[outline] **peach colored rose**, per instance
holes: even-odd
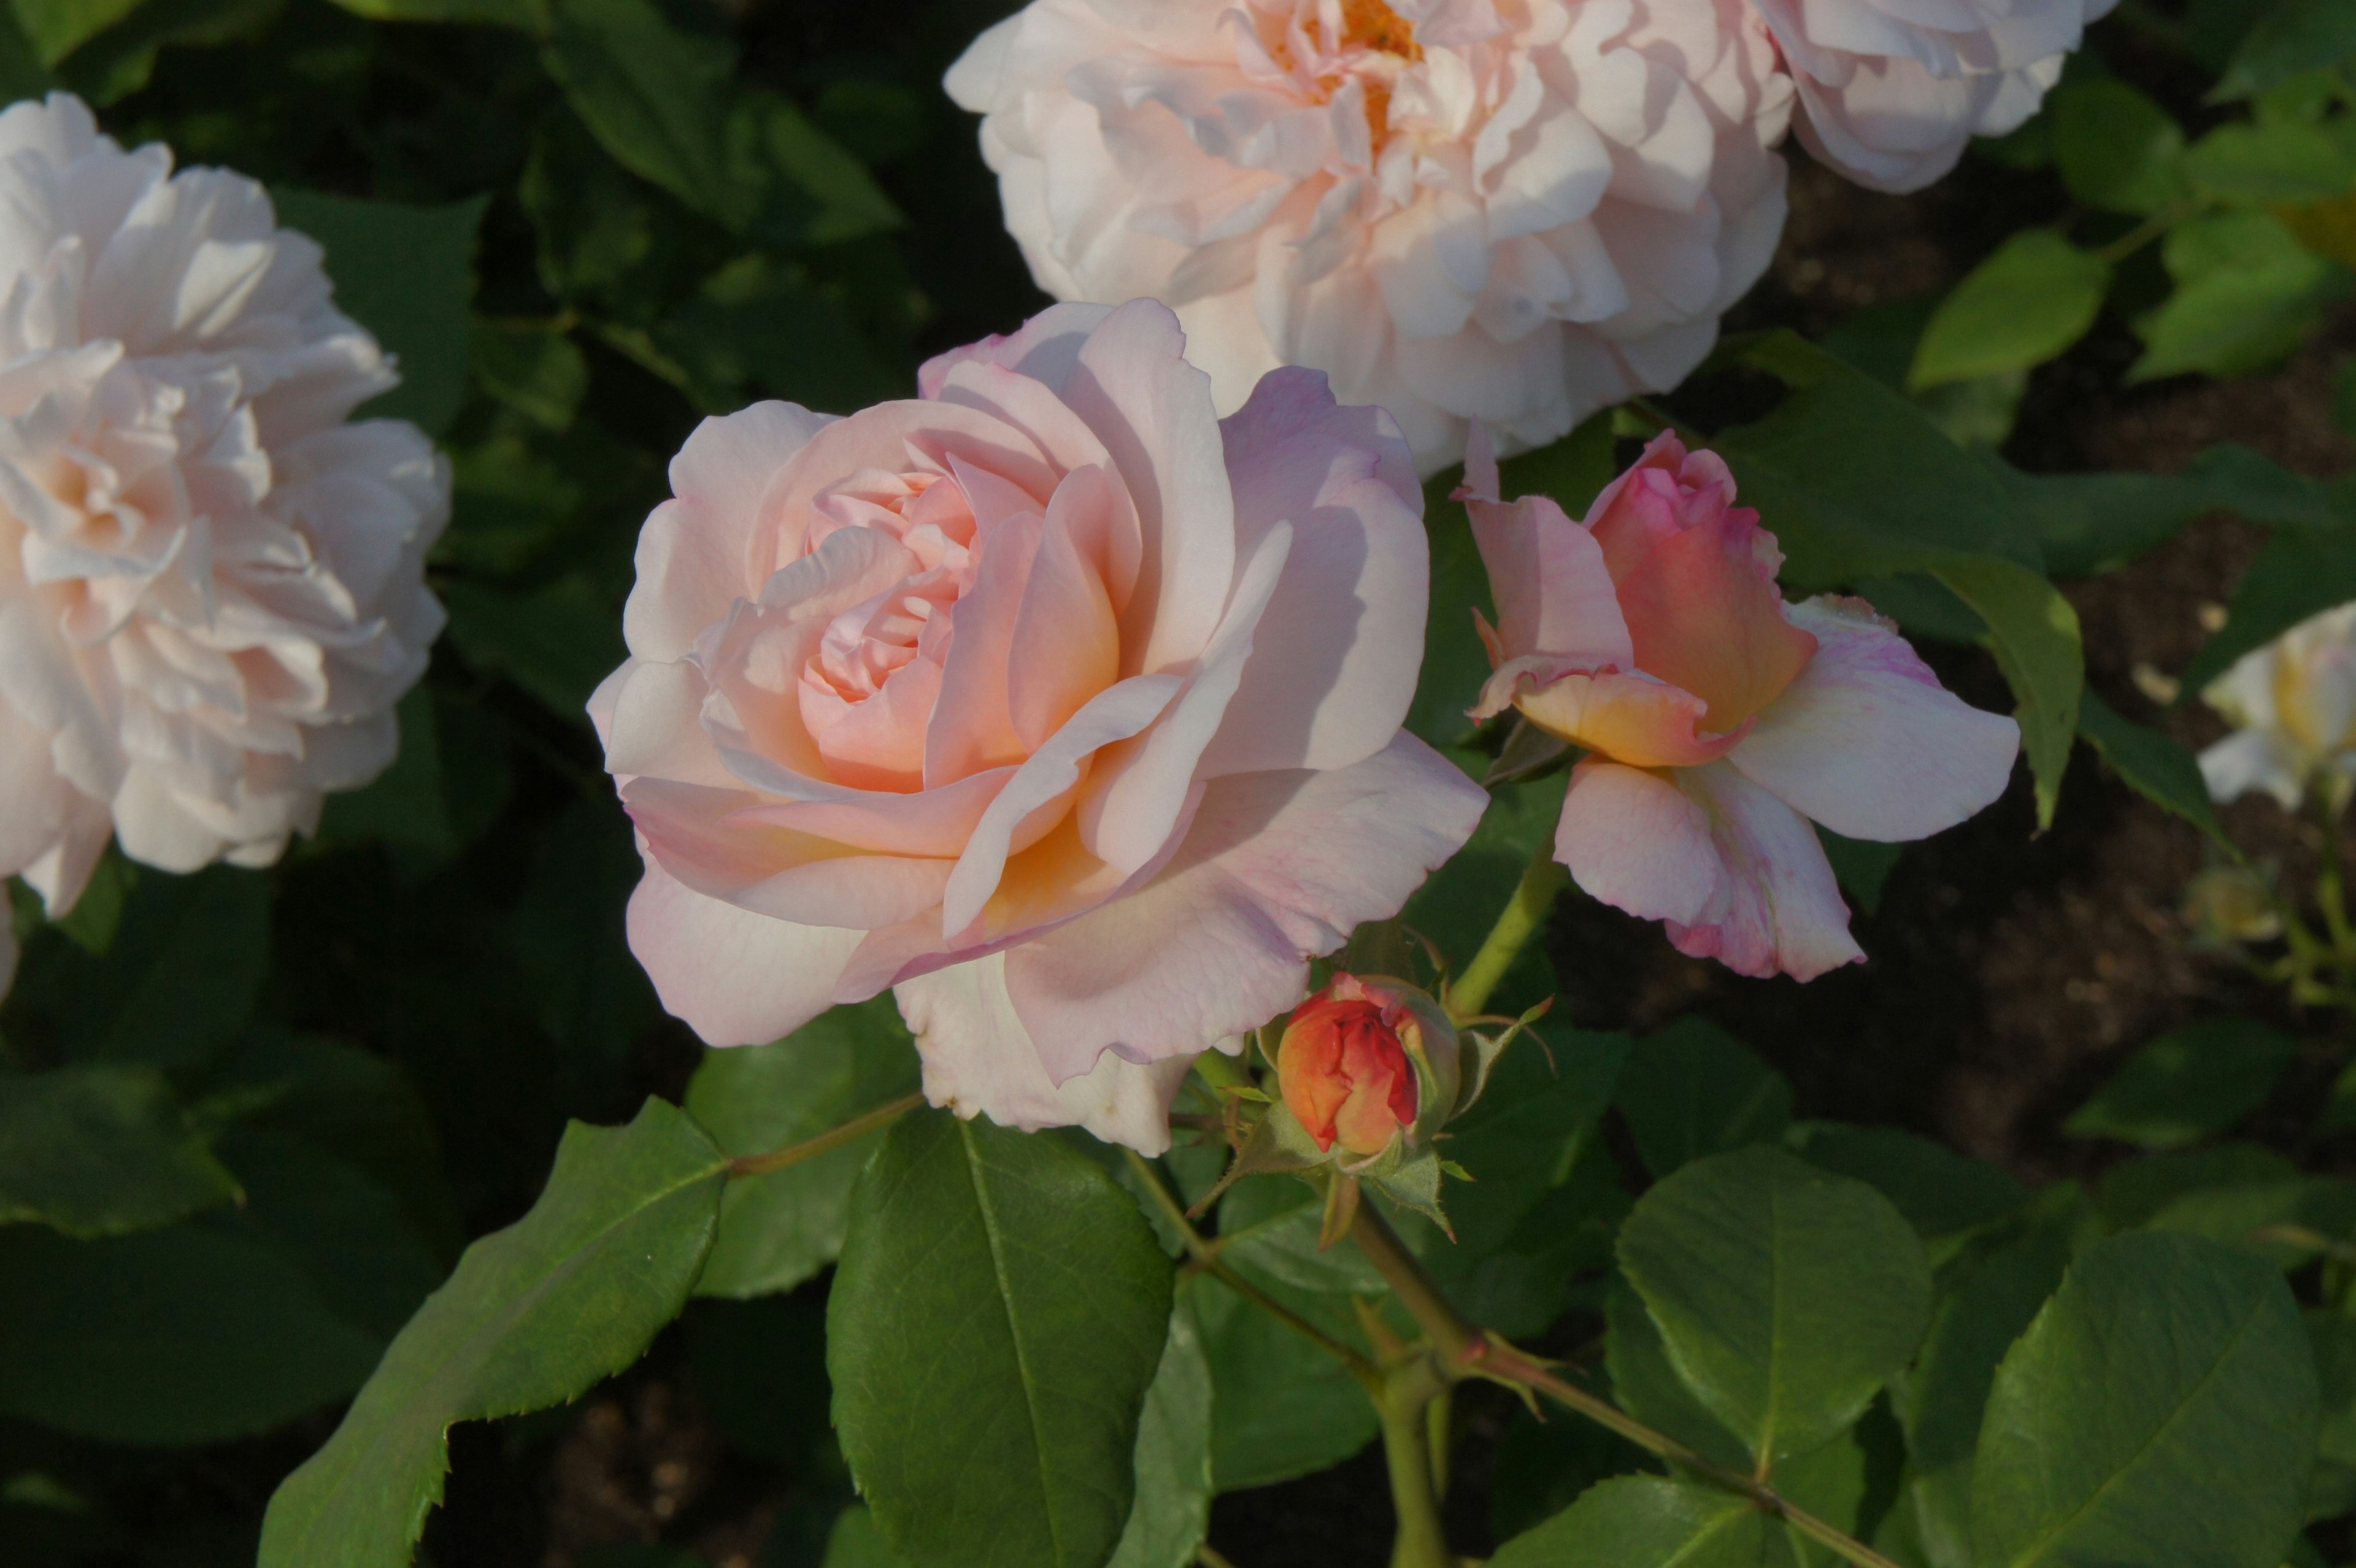
[[[1460,1046],[1457,1031],[1444,1012],[1425,993],[1396,982],[1338,972],[1325,987],[1295,1008],[1280,1040],[1277,1061],[1282,1102],[1322,1152],[1330,1153],[1338,1141],[1345,1155],[1365,1160],[1382,1154],[1402,1136],[1410,1144],[1428,1138],[1454,1111],[1460,1083]]]
[[[674,496],[648,519],[625,627],[632,655],[592,703],[648,866],[628,916],[631,942],[667,1005],[714,1045],[770,1040],[830,1006],[895,988],[934,1103],[1026,1128],[1074,1123],[1149,1151],[1167,1146],[1167,1103],[1191,1058],[1293,1004],[1306,985],[1308,958],[1335,949],[1359,922],[1387,916],[1471,834],[1485,795],[1400,727],[1420,660],[1428,573],[1419,490],[1406,445],[1380,410],[1338,406],[1314,372],[1280,370],[1224,422],[1169,311],[1143,300],[1116,309],[1071,304],[924,368],[921,400],[882,404],[838,421],[771,401],[701,425],[671,465]]]
[[[2106,14],[2115,0],[1751,0],[1771,27],[1797,84],[1802,108],[1798,133],[1813,154],[1862,184],[1886,191],[1910,191],[1930,184],[1953,167],[1971,136],[2009,133],[2034,113],[2088,24]]]
[[[1398,420],[1426,473],[1460,458],[1470,421],[1484,421],[1513,448],[1546,443],[1592,411],[1681,379],[1712,347],[1719,319],[1769,261],[1784,217],[1784,164],[1770,150],[1785,130],[1793,91],[1762,20],[1738,0],[1036,0],[980,37],[946,79],[952,98],[983,115],[982,148],[1000,177],[1006,219],[1041,287],[1061,299],[1116,301],[1148,293],[1176,306],[1224,409],[1280,363],[1326,369],[1344,400],[1380,403]]]
[[[1509,709],[1588,752],[1575,768],[1556,837],[1556,857],[1587,892],[1642,918],[1664,920],[1678,950],[1759,976],[1781,971],[1804,980],[1862,956],[1811,819],[1849,838],[1895,842],[1925,837],[1973,816],[2005,789],[2019,739],[2014,720],[1972,709],[1944,689],[1894,628],[1860,600],[1826,595],[1787,605],[1775,585],[1782,554],[1753,510],[1733,507],[1734,482],[1723,460],[1663,432],[1577,523],[1543,496],[1500,502],[1495,464],[1477,438],[1464,491],[1499,616],[1479,625],[1495,667],[1473,716],[1485,719]]]
[[[20,873],[57,915],[73,905],[111,835],[132,858],[180,872],[220,859],[262,866],[317,822],[326,793],[363,784],[391,763],[398,742],[394,704],[423,672],[444,613],[423,581],[423,558],[448,518],[449,467],[412,423],[348,416],[398,379],[374,338],[336,308],[317,243],[278,225],[262,187],[223,169],[174,168],[166,147],[123,148],[102,133],[80,101],[61,92],[0,112],[0,875]]]

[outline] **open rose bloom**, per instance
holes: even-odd
[[[1784,218],[1784,164],[1771,150],[1786,128],[1793,92],[1762,19],[1740,0],[1037,0],[980,37],[946,80],[952,98],[983,115],[982,151],[1000,178],[1007,222],[1041,287],[1059,298],[1114,302],[1151,294],[1176,306],[1223,408],[1235,407],[1266,371],[1290,362],[1327,370],[1342,400],[1379,403],[1398,420],[1426,473],[1461,457],[1469,421],[1483,421],[1514,449],[1550,442],[1589,413],[1638,391],[1673,387],[1714,344],[1718,319],[1767,265]]]
[[[1578,522],[1544,496],[1501,502],[1495,464],[1478,441],[1468,463],[1466,498],[1499,617],[1480,626],[1495,667],[1474,717],[1516,709],[1530,722],[1581,748],[1557,831],[1556,856],[1589,894],[1643,918],[1662,920],[1678,950],[1761,977],[1779,972],[1804,980],[1862,957],[1812,820],[1848,838],[1894,842],[1926,837],[1969,817],[2005,789],[2019,741],[2014,720],[1972,709],[1943,688],[1903,638],[1860,600],[1830,595],[1787,604],[1776,586],[1782,554],[1753,510],[1734,507],[1734,484],[1724,461],[1663,432]]]
[[[895,988],[935,1103],[1023,1128],[1074,1123],[1149,1151],[1167,1147],[1167,1105],[1193,1057],[1291,1007],[1306,989],[1309,957],[1335,950],[1360,922],[1387,917],[1471,835],[1485,795],[1401,729],[1422,651],[1428,571],[1419,492],[1405,442],[1379,410],[1339,406],[1313,372],[1274,373],[1224,422],[1169,311],[1146,301],[1114,309],[1068,305],[924,368],[921,396],[835,420],[773,401],[701,425],[671,465],[674,496],[646,524],[625,625],[631,656],[592,704],[648,867],[629,910],[629,938],[668,1007],[714,1045],[771,1040],[830,1007]]]
[[[318,820],[325,792],[363,784],[391,763],[398,744],[393,704],[422,674],[444,613],[423,582],[423,557],[448,517],[449,468],[414,425],[347,416],[398,379],[372,336],[335,309],[318,244],[277,226],[262,187],[220,169],[180,170],[161,145],[126,151],[100,133],[80,101],[60,93],[0,112],[0,874],[21,873],[58,914],[74,902],[112,832],[131,857],[178,872],[217,860],[266,865]]]
[[[2343,802],[2356,776],[2356,605],[2349,603],[2311,617],[2241,658],[2202,691],[2202,699],[2235,727],[2235,732],[2201,752],[2199,761],[2211,796],[2224,803],[2255,788],[2272,795],[2286,809],[2297,809],[2310,785],[2320,785]]]
[[[2107,12],[2115,0],[1755,0],[1796,80],[1802,107],[1798,133],[1814,155],[1864,185],[1887,191],[1912,191],[1931,183],[1953,167],[1972,136],[2007,133],[2033,115],[2087,25]]]

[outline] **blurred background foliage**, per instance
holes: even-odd
[[[914,1068],[888,1007],[838,1013],[786,1047],[712,1057],[660,1012],[622,938],[637,860],[582,709],[615,664],[637,530],[694,421],[768,396],[840,411],[905,392],[924,355],[1014,325],[1042,303],[1000,224],[997,192],[938,75],[1006,0],[16,0],[0,14],[0,90],[80,91],[112,134],[263,179],[287,221],[323,240],[342,303],[400,354],[405,383],[379,405],[435,432],[455,465],[455,516],[432,566],[452,621],[427,682],[403,703],[401,761],[266,875],[222,868],[180,879],[110,859],[71,918],[52,926],[15,890],[25,960],[0,1038],[0,1562],[198,1568],[252,1562],[264,1504],[471,1239],[518,1219],[542,1189],[568,1120],[626,1122],[649,1093],[684,1103],[729,1152],[777,1147],[905,1092]],[[2356,8],[2332,0],[2124,0],[2034,121],[1966,161],[1942,238],[1959,283],[1829,306],[1778,272],[1730,328],[1800,327],[1834,357],[1784,337],[1745,336],[1670,405],[1725,441],[1808,583],[1807,523],[1840,508],[1805,487],[1812,448],[1772,439],[1773,411],[1816,400],[1801,437],[1858,444],[1862,419],[1910,403],[1950,441],[1881,452],[1900,500],[1995,490],[2021,531],[2019,604],[1930,553],[1873,553],[1875,518],[1822,531],[1815,577],[1859,580],[1919,637],[1970,645],[2054,579],[2107,573],[2221,507],[2270,532],[2188,685],[2311,611],[2356,597],[2356,492],[2227,446],[2153,473],[2060,474],[2046,416],[2089,388],[2264,372],[2335,326],[2356,270]],[[1930,1245],[1944,1284],[2042,1301],[2076,1237],[2151,1225],[2238,1242],[2270,1223],[2301,1231],[2269,1252],[2317,1301],[2343,1290],[2356,1187],[2300,1166],[2344,1108],[2259,1144],[2230,1136],[2311,1066],[2282,1034],[2165,1035],[2076,1112],[2065,1135],[2107,1149],[2108,1176],[2041,1192],[1906,1132],[1799,1120],[1790,1077],[1698,1019],[1628,1040],[1594,1035],[1537,1137],[1490,1128],[1494,1157],[1547,1172],[1491,1214],[1469,1189],[1451,1287],[1499,1328],[1588,1355],[1585,1375],[1644,1387],[1645,1319],[1610,1263],[1629,1187],[1762,1140],[1881,1187]],[[649,1364],[585,1405],[456,1429],[450,1494],[423,1547],[436,1564],[882,1568],[826,1420],[823,1274],[841,1244],[858,1148],[729,1194],[699,1299]],[[1286,1540],[1378,1561],[1387,1538],[1378,1475],[1360,1462],[1323,1490],[1249,1492],[1349,1461],[1374,1434],[1356,1388],[1227,1296],[1190,1286],[1179,1319],[1219,1398],[1164,1413],[1201,1451],[1238,1563],[1300,1562]],[[1500,1403],[1472,1411],[1482,1460],[1450,1504],[1463,1540],[1535,1524],[1634,1452],[1568,1420],[1540,1427]],[[2077,710],[2074,618],[2044,724],[2041,815],[2051,816],[2075,733],[2141,793],[2207,830],[2215,825],[2179,748],[2096,699]],[[1303,1193],[1269,1183],[1237,1190],[1219,1217],[1246,1271],[1312,1315],[1346,1324],[1353,1261],[1316,1253]],[[1453,949],[1476,937],[1555,813],[1559,784],[1514,793],[1409,915]],[[1822,1507],[1917,1561],[1895,1459],[1922,1414],[1882,1400],[1832,1458]],[[2325,1520],[2356,1504],[2356,1362],[2327,1322]],[[1520,471],[1577,507],[1645,425],[1605,419]],[[1437,630],[1416,726],[1448,743],[1481,656],[1457,624]],[[1479,581],[1461,527],[1440,540],[1435,593],[1454,615]],[[1869,912],[1896,855],[1835,845],[1844,883]],[[1518,1007],[1554,981],[1535,954],[1503,999]],[[1171,1163],[1199,1191],[1217,1161],[1197,1149]],[[1985,654],[1942,656],[2000,695]],[[2356,428],[2356,377],[2340,376],[2335,409]]]

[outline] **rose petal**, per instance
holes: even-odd
[[[1816,653],[1792,685],[1760,715],[1750,734],[1728,755],[1730,765],[1795,809],[1847,837],[1882,841],[1919,839],[1961,822],[1988,805],[2005,791],[2019,747],[2019,727],[2012,718],[1976,709],[1944,689],[1902,636],[1858,601],[1821,597],[1790,608],[1791,618],[1817,640]]]
[[[1711,761],[1730,752],[1745,732],[1714,736],[1699,731],[1708,710],[1695,695],[1644,674],[1568,674],[1534,686],[1524,673],[1529,666],[1545,666],[1548,661],[1534,659],[1507,664],[1491,677],[1479,712],[1492,707],[1491,689],[1503,683],[1514,683],[1513,703],[1534,725],[1612,760],[1639,768],[1688,766]]]
[[[1264,379],[1246,406],[1222,424],[1236,498],[1238,549],[1247,559],[1274,526],[1290,525],[1293,539],[1232,701],[1196,772],[1202,777],[1294,767],[1339,767],[1360,761],[1386,745],[1406,717],[1420,661],[1429,595],[1428,547],[1421,524],[1422,496],[1404,440],[1380,410],[1338,407],[1322,373],[1286,368]]]
[[[1631,633],[1637,668],[1694,694],[1708,705],[1707,726],[1720,734],[1730,731],[1774,700],[1805,667],[1815,647],[1815,638],[1788,619],[1773,577],[1780,556],[1752,511],[1735,507],[1661,538],[1618,581],[1619,600]]]
[[[624,632],[628,645],[637,656],[666,662],[684,656],[704,628],[720,619],[733,601],[755,595],[768,565],[754,566],[753,539],[761,516],[760,499],[768,483],[830,418],[781,401],[763,401],[729,415],[703,420],[671,462],[669,475],[674,497],[655,508],[641,533],[637,551],[637,581],[625,609]]]
[[[687,1022],[708,1046],[766,1043],[791,1032],[832,1005],[833,978],[864,933],[857,931],[800,925],[757,914],[688,890],[649,858],[644,877],[629,901],[626,923],[630,949],[646,969],[666,1009]]]
[[[949,879],[951,860],[873,853],[784,825],[760,795],[641,777],[622,785],[622,799],[652,856],[677,880],[701,893],[776,919],[869,930],[895,923],[934,908]]]
[[[1139,1061],[1193,1055],[1221,1038],[1253,1029],[1299,1000],[1308,982],[1308,959],[1334,952],[1359,923],[1394,915],[1419,885],[1470,837],[1486,804],[1486,794],[1422,742],[1401,732],[1381,752],[1346,769],[1234,774],[1209,784],[1177,854],[1151,882],[1006,954],[1006,985],[1052,1078],[1069,1079],[1108,1050]]]
[[[1076,1125],[1104,1140],[1126,1145],[1151,1157],[1169,1148],[1168,1111],[1191,1065],[1191,1057],[1139,1066],[1107,1052],[1089,1072],[1057,1085],[1050,1080],[1006,992],[1003,955],[994,955],[903,982],[895,988],[905,1020],[916,1038],[928,1102],[967,1117],[982,1113],[1000,1125],[1029,1131]]]

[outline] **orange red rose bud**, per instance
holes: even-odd
[[[1441,1008],[1427,994],[1399,982],[1338,973],[1328,986],[1296,1008],[1280,1040],[1277,1062],[1283,1103],[1324,1153],[1339,1147],[1352,1157],[1369,1158],[1382,1153],[1402,1134],[1411,1145],[1439,1125],[1453,1109],[1459,1083],[1457,1034]]]

